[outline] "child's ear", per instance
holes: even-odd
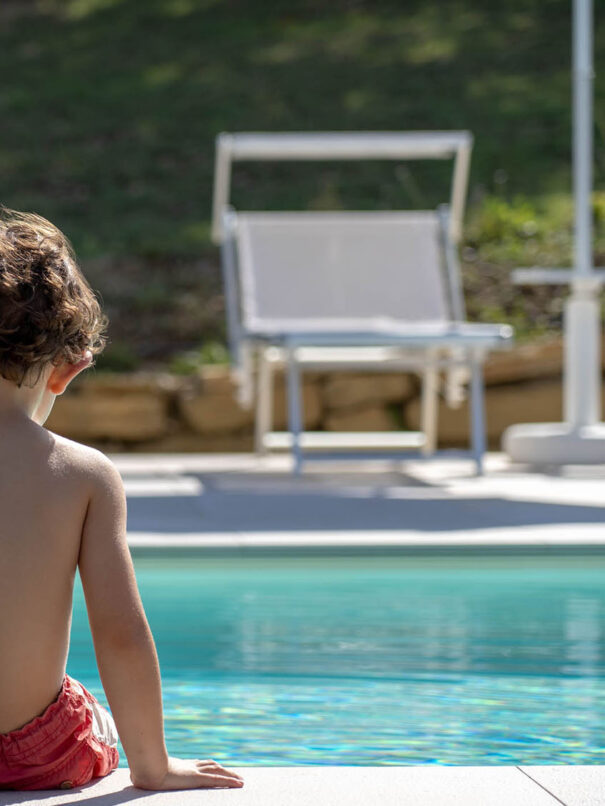
[[[59,395],[64,392],[71,380],[90,365],[92,361],[92,352],[86,351],[80,361],[73,363],[63,362],[53,368],[47,380],[47,388],[55,395]]]

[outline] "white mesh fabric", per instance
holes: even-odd
[[[313,319],[359,319],[387,317],[406,322],[443,322],[449,320],[447,297],[441,266],[438,217],[434,212],[370,213],[303,213],[238,213],[237,239],[241,272],[244,323],[253,321],[256,326],[266,320]]]

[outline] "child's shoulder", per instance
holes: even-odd
[[[102,451],[56,434],[52,432],[53,444],[53,463],[56,469],[73,480],[84,483],[91,492],[122,488],[121,477],[115,465]]]

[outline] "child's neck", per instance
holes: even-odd
[[[37,384],[31,388],[24,385],[19,387],[14,383],[4,378],[0,377],[0,415],[3,419],[14,416],[22,418],[25,417],[32,419],[33,415],[37,408],[44,390]]]

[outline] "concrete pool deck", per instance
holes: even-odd
[[[605,766],[520,767],[325,767],[247,767],[235,768],[245,779],[245,788],[236,790],[199,790],[164,793],[148,792],[132,788],[127,770],[117,770],[106,778],[79,789],[43,792],[0,793],[0,806],[19,804],[47,806],[68,806],[79,803],[88,806],[113,806],[124,803],[151,804],[155,806],[187,806],[209,802],[215,806],[541,806],[601,806],[605,803]]]
[[[314,463],[299,479],[289,475],[290,461],[286,456],[258,459],[249,455],[188,454],[172,455],[123,454],[112,456],[123,477],[128,498],[128,538],[133,550],[163,550],[173,547],[223,553],[306,551],[455,552],[471,551],[582,552],[605,554],[605,465],[548,472],[510,466],[502,455],[488,455],[485,477],[474,478],[472,462],[452,456],[431,461]],[[131,787],[127,770],[118,770],[106,779],[77,790],[41,793],[0,793],[0,806],[23,804],[109,806],[133,802],[158,806],[186,806],[203,802],[244,806],[496,806],[605,806],[605,766],[455,767],[428,765],[420,767],[239,767],[246,781],[245,789],[162,793],[145,792]]]
[[[112,456],[123,476],[128,497],[129,544],[134,548],[193,547],[207,551],[230,552],[345,550],[349,552],[378,551],[504,551],[605,552],[605,465],[531,473],[527,468],[511,466],[501,454],[487,456],[485,477],[476,478],[470,460],[446,456],[430,461],[312,463],[300,478],[289,475],[290,459],[284,456],[259,458],[241,454],[119,455]]]

